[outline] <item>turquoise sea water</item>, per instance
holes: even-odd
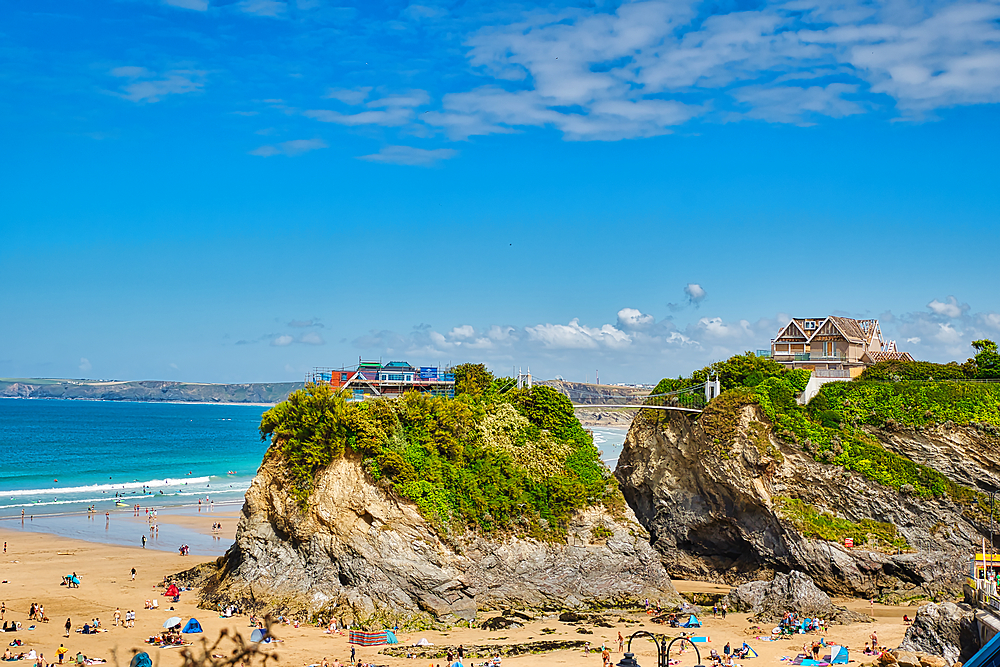
[[[21,512],[38,515],[86,512],[91,505],[100,513],[116,510],[116,501],[147,506],[197,505],[199,499],[217,503],[241,499],[261,461],[266,445],[259,437],[257,429],[263,406],[126,403],[88,401],[0,399],[0,518],[20,516]]]
[[[260,440],[257,428],[265,407],[256,406],[54,400],[0,399],[0,527],[57,534],[91,541],[136,546],[147,529],[145,507],[176,513],[199,514],[199,499],[203,512],[238,509],[268,445]],[[193,553],[219,555],[229,546],[228,542],[163,522],[156,537],[148,536],[147,547],[174,551],[182,542],[190,545]],[[627,429],[593,428],[594,441],[608,466],[614,470]],[[141,505],[140,517],[133,517],[132,505]],[[87,507],[96,509],[96,516],[88,518]]]

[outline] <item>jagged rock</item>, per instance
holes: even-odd
[[[472,533],[450,536],[445,542],[420,515],[415,505],[372,483],[357,458],[339,458],[317,475],[307,509],[302,510],[288,490],[292,486],[279,455],[270,451],[246,495],[234,545],[221,560],[221,567],[202,584],[202,600],[213,604],[233,602],[245,610],[335,614],[364,623],[473,620],[480,609],[566,609],[637,604],[646,598],[670,601],[679,599],[660,561],[645,539],[646,533],[627,509],[623,515],[614,518],[601,506],[577,512],[568,528],[569,542],[561,544],[511,537],[490,539]],[[600,545],[589,544],[591,529],[599,524],[612,532]]]
[[[970,605],[945,602],[939,604],[929,603],[918,608],[912,625],[908,628],[899,650],[906,651],[921,652],[934,656],[940,656],[950,665],[966,661],[979,650],[979,639],[975,624],[975,613]]]
[[[490,631],[504,630],[506,629],[522,627],[522,624],[515,620],[500,616],[496,616],[483,622],[480,626],[483,629]]]
[[[718,440],[706,433],[699,418],[677,413],[655,415],[643,410],[634,418],[615,472],[628,503],[651,536],[651,541],[673,577],[711,580],[733,584],[772,577],[775,572],[802,571],[812,577],[818,587],[830,593],[844,596],[916,598],[960,594],[970,543],[979,543],[984,527],[963,513],[963,507],[946,498],[928,499],[905,495],[834,464],[816,462],[800,445],[790,445],[772,433],[772,426],[756,405],[748,405],[731,414],[732,435]],[[893,524],[913,549],[910,553],[894,554],[858,547],[852,549],[802,534],[780,510],[780,497],[796,499],[854,522],[870,519]],[[945,437],[935,430],[921,436],[932,440]],[[902,448],[899,432],[887,448]],[[919,459],[912,450],[917,441],[911,438],[907,455]],[[957,445],[941,449],[955,455]],[[787,431],[784,438],[790,442],[795,438]]]
[[[788,574],[777,574],[772,581],[755,581],[743,584],[731,590],[722,600],[731,610],[752,613],[756,622],[775,622],[781,620],[787,612],[794,612],[801,617],[818,618],[840,623],[846,623],[871,620],[869,618],[833,604],[829,596],[818,588],[810,577],[799,571],[794,571]]]
[[[585,615],[574,612],[564,612],[559,615],[559,621],[567,623],[575,623],[583,621],[587,618]]]
[[[916,653],[904,650],[897,650],[892,652],[892,653],[900,667],[921,667],[919,657]]]

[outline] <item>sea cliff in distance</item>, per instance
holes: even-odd
[[[249,403],[275,404],[285,400],[291,392],[304,387],[304,382],[218,384],[160,381],[103,381],[60,379],[18,378],[0,378],[0,398],[35,398],[158,402]]]

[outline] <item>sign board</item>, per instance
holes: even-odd
[[[848,537],[844,539],[844,546],[848,548],[853,548],[854,544],[853,538]]]

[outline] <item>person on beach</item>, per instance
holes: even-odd
[[[117,608],[116,609],[113,615],[114,626],[117,627],[119,624],[121,620],[121,615],[120,608],[115,607]]]
[[[619,630],[618,635],[618,644],[619,648],[618,649],[620,653],[624,651],[624,638],[621,632]]]
[[[65,648],[63,644],[60,644],[60,648],[56,651],[58,659],[58,664],[62,664],[64,659],[64,655],[69,651]]]
[[[68,636],[69,638],[72,627],[71,619],[67,618],[65,625],[66,635],[67,638]]]
[[[3,603],[0,603],[0,621],[2,621],[4,617],[5,611],[6,611],[5,602],[1,602]]]
[[[143,534],[141,539],[142,547],[144,550],[146,543],[146,536],[144,535]]]

